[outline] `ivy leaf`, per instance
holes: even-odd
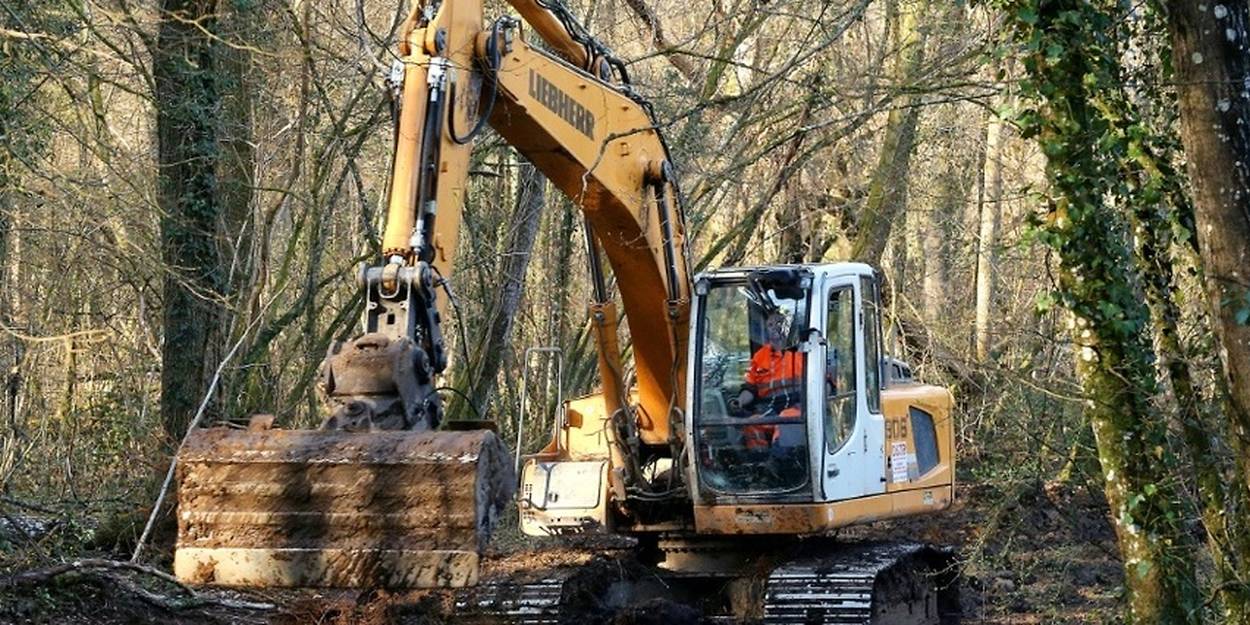
[[[1056,302],[1053,294],[1049,292],[1038,293],[1035,302],[1035,309],[1037,313],[1042,314],[1049,312],[1054,306]]]
[[[1017,19],[1022,22],[1029,25],[1036,25],[1039,18],[1035,9],[1029,5],[1020,9],[1017,13]]]
[[[1115,319],[1121,316],[1123,311],[1121,307],[1113,302],[1107,301],[1104,300],[1098,304],[1099,309],[1102,314],[1103,318],[1108,320]]]
[[[1060,12],[1057,21],[1069,23],[1074,26],[1081,26],[1084,20],[1081,13],[1079,11],[1071,10]]]
[[[1172,229],[1174,237],[1181,243],[1189,241],[1192,234],[1189,229],[1182,225],[1175,223]]]

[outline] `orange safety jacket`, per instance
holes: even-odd
[[[769,344],[758,349],[752,357],[745,379],[747,383],[755,387],[757,396],[762,399],[775,393],[800,391],[803,383],[803,371],[804,359],[801,353],[791,350],[779,351]],[[748,425],[743,428],[744,444],[749,449],[766,449],[776,441],[780,434],[777,424],[762,424],[760,425]],[[802,415],[798,406],[788,406],[779,413],[782,418],[797,418]]]

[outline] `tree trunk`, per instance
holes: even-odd
[[[810,239],[807,235],[810,223],[816,214],[804,201],[800,192],[801,176],[795,175],[783,185],[782,202],[776,211],[774,217],[777,230],[777,241],[778,253],[775,258],[777,262],[788,263],[803,263],[807,257]]]
[[[1051,233],[1065,232],[1053,242],[1060,257],[1059,288],[1074,313],[1074,341],[1078,373],[1086,398],[1084,411],[1092,427],[1104,480],[1104,487],[1125,568],[1129,612],[1134,623],[1193,623],[1194,568],[1181,555],[1186,541],[1177,522],[1182,516],[1169,483],[1173,461],[1166,456],[1167,431],[1151,402],[1155,393],[1154,358],[1148,338],[1132,328],[1142,328],[1148,324],[1148,313],[1133,288],[1121,237],[1108,208],[1097,203],[1097,190],[1081,192],[1069,187],[1064,193],[1073,206],[1081,201],[1083,214],[1072,215],[1072,222]]]
[[[851,258],[874,265],[879,264],[892,227],[906,206],[907,188],[919,114],[918,99],[914,96],[904,96],[896,99],[887,120],[877,166],[871,180],[862,214],[858,220],[859,230],[851,249]],[[903,0],[898,10],[896,31],[899,55],[894,71],[897,86],[904,88],[915,81],[924,57],[924,37],[917,24],[924,5],[917,0]]]
[[[768,189],[742,217],[738,224],[710,246],[702,261],[696,265],[700,267],[722,246],[728,243],[729,247],[723,259],[723,264],[731,266],[742,263],[761,219],[774,198],[785,189],[791,178],[797,174],[805,159],[801,158],[801,147],[808,133],[806,128],[816,104],[816,97],[809,97],[803,103],[796,126],[797,130],[788,141],[784,151],[779,158],[776,177],[771,179]]]
[[[223,287],[228,313],[215,330],[224,334],[219,340],[223,344],[232,336],[239,334],[259,311],[249,309],[249,303],[259,303],[252,295],[257,286],[255,243],[256,230],[254,200],[256,161],[256,143],[254,139],[254,107],[259,91],[253,73],[252,47],[262,14],[259,4],[219,0],[223,22],[219,42],[215,45],[223,113],[219,142],[220,147],[218,199],[221,216],[221,236],[219,240],[219,255],[224,266]],[[248,375],[256,375],[261,372],[250,367],[226,371],[220,384],[223,401],[222,411],[228,418],[242,418],[251,412],[244,402],[253,395],[245,393]]]
[[[560,381],[566,396],[579,396],[584,389],[575,389],[570,386],[570,373],[574,366],[570,349],[571,341],[569,323],[570,311],[578,309],[569,307],[570,288],[573,274],[571,264],[576,238],[574,217],[581,214],[567,198],[561,197],[559,214],[554,216],[552,243],[555,247],[555,268],[552,277],[552,301],[549,307],[551,321],[547,332],[547,344],[561,348],[564,360],[563,377]]]
[[[20,244],[19,233],[16,228],[19,215],[15,192],[16,176],[7,151],[0,151],[0,322],[7,327],[15,327],[15,309],[21,299],[18,295],[20,270],[14,268],[18,265],[17,256],[20,252]],[[4,100],[4,90],[0,87],[0,105],[8,104]],[[17,337],[9,337],[16,347],[18,343]],[[0,131],[7,130],[0,124]]]
[[[651,6],[643,0],[624,0],[636,16],[651,33],[651,41],[653,49],[660,54],[688,81],[693,85],[699,80],[699,73],[697,69],[685,55],[667,38],[659,17]]]
[[[77,354],[74,335],[71,327],[71,332],[61,340],[64,351],[62,365],[63,378],[62,383],[62,392],[56,410],[56,419],[63,424],[72,418],[77,394],[78,369]]]
[[[162,422],[171,446],[182,436],[204,392],[218,351],[216,328],[223,310],[219,295],[221,283],[216,233],[220,215],[217,191],[217,113],[221,106],[215,83],[211,33],[215,25],[213,0],[162,0],[157,46],[154,52],[154,76],[159,160],[158,199],[161,210],[161,249],[165,266],[164,295],[164,340],[162,349],[161,408]]]
[[[540,223],[545,197],[546,180],[533,165],[526,162],[519,167],[518,185],[515,211],[511,221],[515,229],[507,250],[500,283],[487,331],[470,356],[472,363],[465,371],[465,382],[458,385],[473,402],[477,412],[483,414],[488,407],[495,389],[496,379],[509,345],[514,318],[522,300],[531,254]],[[467,418],[471,415],[460,412],[455,414],[455,418]]]
[[[25,211],[36,212],[45,205],[37,199],[31,207],[25,200],[34,196],[25,189],[27,163],[38,163],[37,157],[50,147],[50,117],[43,111],[45,104],[38,92],[51,75],[49,68],[60,62],[48,48],[5,39],[0,44],[0,135],[0,269],[0,323],[11,328],[29,327],[27,292],[23,290],[23,275],[27,271],[24,244],[30,225]],[[8,3],[0,13],[0,26],[5,32],[18,33],[29,29],[38,32],[46,29],[58,7],[39,2]],[[22,387],[18,382],[24,344],[15,334],[7,338],[12,347],[12,368],[9,372],[11,396],[10,414],[14,416],[17,392]]]
[[[227,285],[232,303],[240,309],[247,299],[244,291],[252,281],[253,259],[253,204],[255,184],[256,152],[254,137],[254,104],[258,89],[252,66],[252,34],[257,31],[256,22],[261,17],[258,5],[236,2],[222,2],[224,21],[221,36],[223,41],[216,44],[224,122],[220,128],[219,199],[223,228],[221,256],[228,267]]]
[[[1172,256],[1168,254],[1172,224],[1154,205],[1142,204],[1133,212],[1131,226],[1134,233],[1136,259],[1140,271],[1160,359],[1170,384],[1176,412],[1175,418],[1193,469],[1193,482],[1198,494],[1201,515],[1208,537],[1208,547],[1213,563],[1226,623],[1243,623],[1249,615],[1250,597],[1239,580],[1246,567],[1250,546],[1241,524],[1229,516],[1227,508],[1229,494],[1220,455],[1211,442],[1211,429],[1203,418],[1202,397],[1183,344],[1179,324],[1182,313],[1173,295],[1177,290]],[[1129,175],[1142,180],[1144,188],[1182,203],[1186,200],[1168,160],[1155,158],[1148,147],[1142,146],[1140,162],[1145,164],[1145,171],[1129,171]],[[1165,185],[1173,187],[1171,194],[1161,188]]]
[[[1181,118],[1181,132],[1193,188],[1197,233],[1211,315],[1230,401],[1228,417],[1236,434],[1234,442],[1245,482],[1250,484],[1250,198],[1250,100],[1246,95],[1250,72],[1250,58],[1245,51],[1250,42],[1250,6],[1245,1],[1205,4],[1184,0],[1167,2],[1176,76]]]
[[[979,234],[977,244],[976,294],[975,299],[974,350],[977,361],[984,362],[989,358],[992,316],[996,245],[1000,226],[1003,183],[1002,161],[1004,121],[997,115],[992,115],[986,131],[985,162],[983,173],[984,196],[979,209]]]
[[[949,169],[942,171],[932,185],[937,191],[931,202],[932,210],[924,214],[927,218],[921,220],[919,265],[923,265],[922,284],[924,320],[935,327],[943,327],[951,320],[959,299],[953,295],[951,282],[952,264],[956,258],[953,243],[969,202],[968,196],[976,190],[973,172],[977,172],[981,159],[979,146],[971,151],[955,132],[959,129],[962,115],[966,115],[966,108],[957,104],[948,104],[941,107],[937,122],[940,134],[949,136],[942,141],[938,157],[949,164]]]
[[[945,312],[952,302],[948,290],[946,255],[944,249],[946,228],[945,223],[952,213],[953,206],[946,201],[947,197],[942,197],[924,221],[920,233],[920,256],[917,265],[923,266],[922,283],[923,306],[926,323],[937,324],[945,319]],[[954,175],[938,187],[953,191]]]
[[[1016,41],[1028,43],[1024,63],[1026,78],[1021,88],[1033,113],[1019,118],[1025,135],[1036,138],[1046,159],[1047,211],[1039,216],[1038,239],[1049,246],[1058,258],[1058,298],[1073,314],[1073,343],[1077,359],[1076,369],[1084,391],[1084,412],[1092,427],[1102,470],[1103,484],[1124,566],[1127,621],[1140,625],[1197,623],[1201,621],[1193,549],[1175,479],[1178,465],[1167,425],[1154,400],[1158,392],[1154,351],[1149,336],[1150,316],[1140,292],[1141,276],[1134,269],[1127,243],[1134,237],[1116,208],[1122,205],[1133,211],[1160,201],[1125,180],[1125,155],[1134,153],[1130,135],[1123,127],[1137,122],[1123,94],[1122,73],[1114,46],[1106,45],[1106,34],[1115,28],[1118,16],[1083,0],[1054,0],[1040,5],[1027,1],[1005,7]]]

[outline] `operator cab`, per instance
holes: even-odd
[[[881,404],[882,376],[878,276],[872,268],[859,262],[718,270],[695,277],[687,410],[688,481],[697,504],[768,502],[830,502],[886,492],[885,425]],[[891,366],[907,367],[891,359]]]

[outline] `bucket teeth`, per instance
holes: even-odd
[[[179,458],[178,533],[174,572],[182,581],[233,586],[438,587],[473,585],[477,580],[478,554],[504,507],[510,502],[515,481],[505,447],[491,431],[437,432],[243,431],[220,428],[197,431],[189,440]]]

